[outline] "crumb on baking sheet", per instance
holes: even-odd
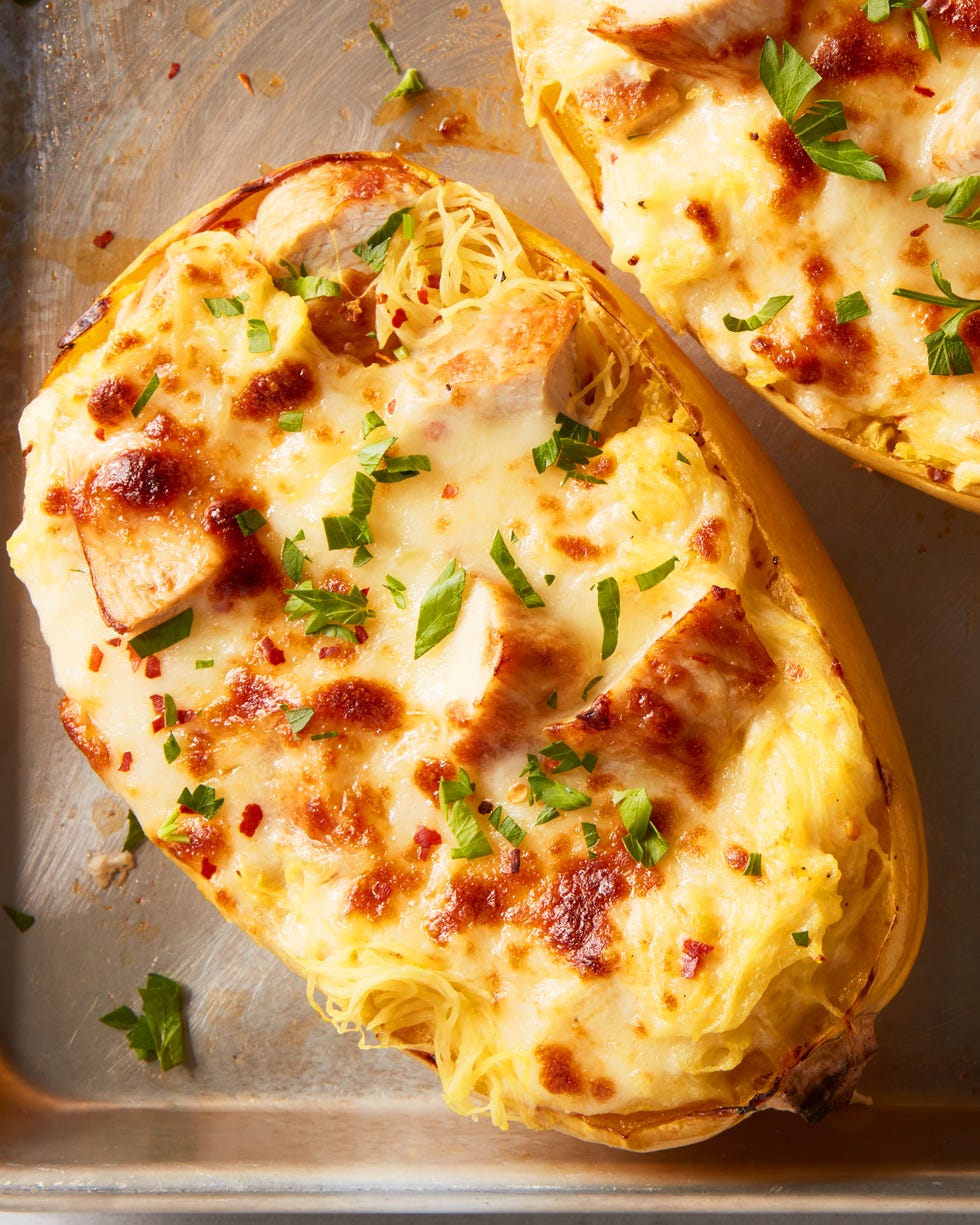
[[[121,886],[125,883],[129,875],[136,867],[136,859],[129,850],[114,854],[98,853],[91,854],[86,865],[86,870],[99,888],[105,891],[115,879]]]

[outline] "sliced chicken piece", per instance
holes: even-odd
[[[527,609],[508,587],[475,576],[456,628],[447,645],[452,654],[443,674],[451,679],[452,691],[446,695],[446,715],[455,733],[450,745],[453,758],[465,766],[476,766],[533,739],[547,710],[546,702],[561,677],[578,673],[578,650],[543,608]]]
[[[592,32],[661,67],[697,78],[755,73],[759,52],[767,34],[778,40],[788,36],[793,0],[624,0],[618,4],[607,6],[590,28]]]
[[[489,416],[527,413],[529,406],[543,405],[550,415],[568,411],[569,397],[574,387],[575,365],[574,329],[581,310],[576,302],[556,301],[480,317],[469,330],[473,346],[463,348],[432,370],[431,379],[446,386],[455,405],[472,407]]]
[[[707,799],[711,793],[713,776],[725,748],[752,717],[760,701],[776,681],[776,666],[745,616],[738,592],[715,586],[648,651],[617,685],[600,695],[589,708],[570,720],[552,725],[547,731],[580,753],[592,749],[601,760],[651,760],[679,771],[683,781],[696,798]]]
[[[945,179],[960,178],[980,173],[980,59],[975,59],[960,85],[952,106],[944,113],[938,114],[930,132],[930,150],[932,163]]]
[[[391,167],[356,161],[328,164],[308,174],[289,178],[263,200],[249,229],[255,256],[264,263],[274,277],[283,276],[282,259],[298,269],[304,263],[310,274],[342,281],[344,269],[363,270],[364,264],[352,249],[379,229],[392,213],[411,204],[421,191],[418,182],[406,172],[394,173]]]
[[[143,447],[119,452],[101,465],[71,491],[71,510],[104,620],[119,633],[140,630],[160,619],[216,572],[224,556],[219,541],[208,535],[194,514],[187,492],[188,468],[181,455]]]
[[[576,93],[577,102],[593,119],[598,130],[614,135],[638,136],[651,133],[680,109],[681,97],[666,70],[655,70],[650,76],[644,75],[640,65],[635,63],[602,75]]]

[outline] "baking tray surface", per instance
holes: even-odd
[[[841,569],[882,661],[921,787],[930,853],[931,909],[922,953],[906,987],[879,1019],[880,1051],[860,1086],[869,1099],[813,1128],[787,1116],[762,1115],[703,1145],[651,1156],[627,1155],[516,1128],[504,1135],[447,1113],[429,1071],[394,1052],[359,1052],[354,1039],[336,1037],[306,1005],[304,984],[212,911],[192,884],[146,845],[128,882],[100,891],[85,869],[91,852],[118,850],[126,815],[62,734],[50,666],[29,603],[6,564],[0,570],[4,650],[0,656],[0,899],[39,917],[29,932],[0,923],[0,1206],[118,1208],[138,1206],[443,1210],[946,1210],[980,1208],[980,966],[974,952],[976,873],[980,860],[977,620],[980,520],[854,465],[804,434],[685,345],[776,461]],[[0,197],[6,259],[1,286],[0,529],[5,540],[18,520],[22,471],[16,436],[18,411],[35,392],[67,326],[148,241],[192,209],[268,169],[328,150],[389,149],[494,191],[505,205],[602,264],[607,255],[535,136],[524,128],[506,21],[496,4],[266,1],[51,0],[35,5],[0,3],[0,95],[5,111]],[[151,968],[187,984],[190,1064],[164,1075],[140,1063],[96,1018],[134,995]],[[418,66],[430,88],[414,100],[383,102],[395,82],[367,22],[383,27],[404,66]]]

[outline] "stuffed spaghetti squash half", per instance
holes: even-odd
[[[737,420],[645,315],[569,251],[505,214],[489,195],[382,154],[317,157],[247,185],[175,226],[123,273],[73,329],[21,428],[28,470],[24,519],[8,546],[51,648],[66,731],[153,839],[226,915],[305,978],[310,999],[339,1030],[358,1029],[431,1062],[452,1108],[642,1150],[710,1136],[756,1108],[781,1104],[813,1117],[846,1100],[873,1045],[873,1014],[898,988],[912,961],[923,921],[923,858],[914,781],[876,661],[842,585],[791,497]]]

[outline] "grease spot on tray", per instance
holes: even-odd
[[[213,18],[206,5],[189,5],[185,12],[185,26],[192,33],[201,38],[209,38],[214,34],[216,26]]]

